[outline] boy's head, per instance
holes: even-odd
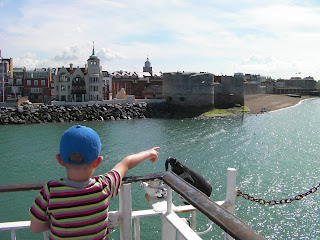
[[[93,129],[83,126],[77,125],[71,127],[65,131],[61,138],[60,145],[60,155],[61,159],[64,163],[71,164],[87,164],[92,162],[97,159],[100,154],[101,148],[101,144],[100,139],[97,133]],[[79,158],[75,159],[70,159],[71,155],[75,156],[75,152],[76,153],[81,155],[79,162]]]

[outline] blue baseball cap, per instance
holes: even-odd
[[[101,150],[101,144],[99,136],[94,130],[88,127],[79,125],[76,125],[71,127],[65,131],[61,138],[60,145],[60,157],[64,163],[81,164],[85,164],[90,163],[97,159],[100,154]],[[80,153],[84,160],[85,161],[81,162],[70,161],[70,155],[74,153]]]

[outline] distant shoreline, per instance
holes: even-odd
[[[222,109],[217,109],[201,114],[197,111],[193,111],[190,109],[182,109],[172,106],[167,103],[160,103],[149,104],[145,103],[135,104],[114,104],[102,105],[96,104],[84,106],[65,106],[43,105],[27,105],[17,108],[10,108],[2,107],[0,110],[0,125],[17,124],[28,124],[39,123],[62,122],[95,121],[130,119],[157,118],[191,118],[200,119],[226,117],[233,117],[242,116],[244,111],[247,114],[257,114],[281,109],[293,106],[306,99],[316,98],[312,96],[293,97],[285,95],[265,94],[259,94],[255,95],[248,95],[244,97],[244,103],[245,109],[240,108]]]
[[[255,95],[248,95],[244,97],[244,105],[250,109],[250,114],[257,114],[262,112],[262,110],[269,111],[279,110],[280,109],[296,105],[297,104],[301,101],[306,99],[315,98],[311,96],[301,96],[301,98],[287,96],[287,95],[265,94],[257,94]]]

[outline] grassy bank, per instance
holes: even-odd
[[[206,112],[201,115],[203,117],[209,117],[207,118],[214,117],[220,117],[237,116],[241,116],[243,113],[246,114],[250,113],[250,109],[248,107],[244,106],[244,107],[231,108],[227,109],[214,109],[210,111]]]

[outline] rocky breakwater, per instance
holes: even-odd
[[[138,104],[114,104],[100,105],[96,104],[84,106],[65,106],[43,105],[28,105],[12,108],[14,107],[0,107],[0,125],[17,124],[47,123],[50,122],[63,122],[86,121],[97,121],[112,120],[145,118],[147,114],[147,103],[140,103]]]
[[[0,125],[17,124],[25,124],[59,122],[70,122],[93,121],[118,120],[143,119],[144,118],[192,118],[201,114],[201,112],[179,107],[164,102],[162,103],[154,103],[112,104],[101,105],[97,104],[82,106],[67,106],[45,105],[26,105],[18,107],[0,107]]]

